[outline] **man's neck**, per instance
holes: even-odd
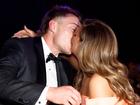
[[[56,47],[55,43],[53,41],[53,37],[51,35],[45,34],[43,37],[47,45],[53,54],[57,57],[58,56],[60,52],[59,51]]]

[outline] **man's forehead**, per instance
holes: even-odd
[[[79,21],[79,18],[77,16],[69,14],[70,15],[67,15],[61,18],[70,19],[70,21]]]
[[[62,17],[57,18],[58,21],[63,23],[64,24],[74,25],[79,27],[80,25],[81,27],[81,24],[79,20],[76,16],[72,15],[68,15],[70,16]]]

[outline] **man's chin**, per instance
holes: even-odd
[[[73,53],[71,52],[65,52],[66,55],[71,55]]]

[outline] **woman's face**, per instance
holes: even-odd
[[[80,42],[80,35],[81,27],[77,27],[72,38],[72,45],[71,50],[74,55],[75,55],[78,49]]]

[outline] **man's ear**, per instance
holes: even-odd
[[[54,33],[56,30],[56,28],[57,24],[55,20],[51,20],[49,23],[49,30]]]

